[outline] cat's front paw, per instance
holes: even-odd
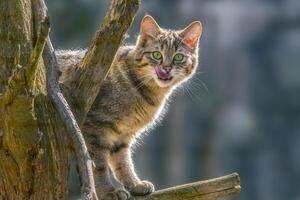
[[[133,187],[129,189],[129,192],[134,196],[143,196],[151,193],[154,192],[155,189],[153,184],[150,182],[146,181],[142,181]]]
[[[130,196],[128,192],[123,189],[119,188],[121,189],[117,189],[111,192],[106,193],[99,199],[102,200],[125,200],[129,199]]]

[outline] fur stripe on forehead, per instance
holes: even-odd
[[[166,47],[164,48],[171,49],[174,51],[176,51],[181,42],[181,39],[175,31],[162,31],[162,33],[157,37],[159,37],[158,40],[162,45],[162,46],[166,45]]]

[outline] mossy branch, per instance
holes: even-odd
[[[81,109],[78,119],[80,124],[84,121],[84,119],[99,91],[101,84],[105,77],[113,61],[114,57],[124,38],[125,34],[131,25],[138,9],[140,4],[140,0],[110,0],[110,7],[105,17],[101,26],[94,36],[90,46],[84,58],[81,66],[78,70],[76,75],[70,85],[72,86],[72,93],[78,102],[76,106],[77,108]]]
[[[231,195],[237,194],[241,191],[240,182],[240,178],[237,172],[223,177],[221,177],[204,181],[195,182],[162,190],[157,191],[152,194],[147,196],[135,197],[130,198],[130,200],[214,200],[223,197]]]

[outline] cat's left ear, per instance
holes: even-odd
[[[148,37],[155,38],[160,32],[160,28],[156,21],[155,22],[154,18],[149,15],[146,15],[143,19],[141,23],[140,32],[140,33],[143,39]]]
[[[192,23],[182,31],[181,30],[180,34],[179,34],[182,39],[182,42],[189,46],[189,47],[194,48],[198,45],[198,42],[202,34],[202,25],[200,21],[196,21]]]

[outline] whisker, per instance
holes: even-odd
[[[198,77],[194,77],[194,82],[195,80],[199,81],[200,86],[201,86],[207,91],[205,92],[209,92],[209,90],[205,83]],[[191,81],[193,81],[192,79]],[[197,82],[196,81],[196,83],[197,83]]]
[[[198,85],[193,84],[193,83],[192,81],[190,87],[191,85],[191,89],[190,89],[192,93],[196,93],[195,94],[195,97],[196,95],[198,100],[202,100],[203,99],[203,95],[201,95],[201,90],[200,92],[196,92],[199,91],[200,88],[196,86]],[[193,91],[194,89],[194,92]]]
[[[201,100],[203,99],[203,96],[199,94],[201,93],[195,92],[196,91],[200,91],[198,90],[202,91],[204,87],[205,88],[207,89],[207,87],[205,87],[201,84],[200,84],[197,82],[193,82],[193,79],[192,79],[188,81],[188,87],[184,87],[184,86],[182,87],[184,92],[190,97],[192,101]],[[180,77],[178,78],[183,78],[187,77],[183,74],[179,73],[176,75]],[[200,81],[199,79],[198,81]]]

